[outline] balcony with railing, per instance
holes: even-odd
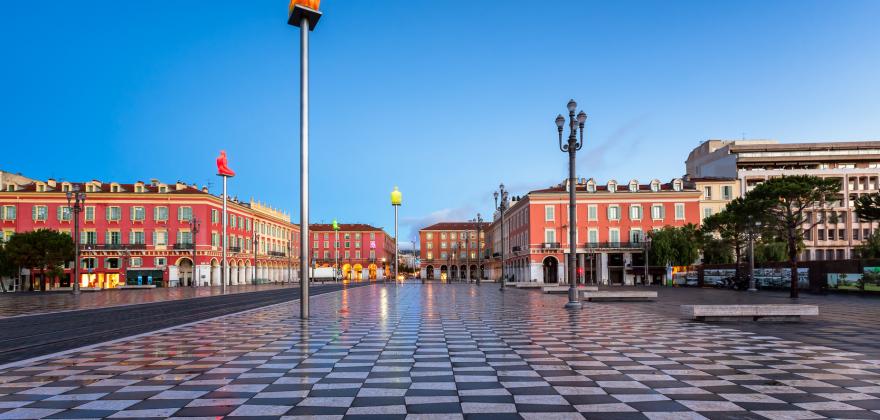
[[[229,246],[228,249],[229,252],[241,252],[241,247],[239,246]]]
[[[80,245],[82,250],[110,251],[133,250],[147,250],[147,244],[93,244],[85,243]]]
[[[621,242],[588,242],[584,244],[584,249],[644,249],[646,243],[642,242]]]
[[[192,250],[194,245],[191,243],[177,243],[173,245],[173,249],[176,250]]]
[[[544,249],[560,249],[562,245],[558,242],[545,242],[541,244],[541,248]]]
[[[267,255],[275,257],[285,257],[286,255],[286,253],[285,252],[275,251],[269,251],[268,250]]]

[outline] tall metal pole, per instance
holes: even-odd
[[[395,220],[394,225],[395,247],[394,275],[394,280],[396,281],[398,277],[399,273],[399,258],[398,229],[398,205],[394,205],[394,214]]]
[[[258,236],[256,233],[256,226],[254,223],[253,227],[254,227],[252,235],[253,251],[254,263],[253,261],[252,280],[252,284],[256,284],[257,280],[257,264],[258,242]]]
[[[79,197],[77,197],[72,211],[75,219],[74,223],[75,237],[75,260],[73,274],[73,294],[78,295],[81,293],[80,288],[79,268],[81,263],[80,260],[80,249],[81,247],[79,225],[79,215],[81,211],[81,206],[79,202]]]
[[[478,259],[477,270],[477,277],[476,282],[479,287],[481,285],[482,269],[483,261],[481,245],[481,227],[482,219],[480,214],[478,212],[476,222],[477,220],[477,248],[478,252],[477,255]]]
[[[301,233],[301,280],[300,295],[301,311],[300,315],[302,319],[309,319],[309,272],[310,268],[309,241],[308,235],[309,231],[309,161],[308,157],[309,123],[309,24],[308,17],[304,15],[299,22],[301,39],[300,46],[301,75],[300,82],[301,97],[300,104],[300,135],[301,139],[300,148],[301,152],[300,161],[300,189],[301,219],[300,223]]]
[[[756,283],[754,274],[755,272],[754,246],[754,232],[749,232],[749,262],[750,266],[749,275],[749,287],[748,291],[756,291]]]
[[[225,293],[226,290],[227,274],[228,265],[227,258],[228,245],[227,230],[228,217],[227,212],[228,211],[227,204],[228,199],[227,192],[227,184],[228,176],[222,176],[223,181],[222,206],[222,249],[221,272],[221,293]]]
[[[338,262],[339,256],[339,230],[337,226],[334,230],[335,230],[334,254],[334,282],[338,282],[339,270]]]
[[[569,241],[570,249],[568,257],[568,275],[569,289],[568,294],[569,300],[565,307],[569,309],[580,309],[582,305],[579,299],[576,281],[576,252],[577,248],[576,239],[577,228],[576,213],[576,151],[583,146],[583,129],[587,116],[582,110],[576,117],[575,112],[577,105],[574,100],[570,100],[567,105],[569,113],[569,122],[570,132],[566,144],[562,144],[562,136],[565,119],[561,114],[555,120],[558,129],[560,150],[569,154],[569,175],[568,179],[569,199]],[[582,140],[578,143],[578,129]]]

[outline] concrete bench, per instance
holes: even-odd
[[[152,289],[156,288],[156,285],[122,285],[124,286],[120,286],[117,288],[123,290],[136,289]]]
[[[584,300],[591,301],[605,300],[607,301],[616,300],[620,301],[629,300],[653,300],[657,298],[657,292],[655,291],[643,290],[604,290],[602,291],[584,291],[582,294]]]
[[[568,293],[569,287],[568,285],[561,285],[559,286],[543,286],[543,293]],[[598,291],[598,286],[580,286],[577,288],[579,292],[585,292],[589,291],[593,292]]]
[[[755,321],[761,320],[772,321],[797,321],[802,316],[817,316],[819,311],[817,305],[785,304],[763,304],[759,305],[681,305],[680,309],[682,316],[700,321],[732,321],[748,319]]]
[[[516,288],[539,288],[544,286],[545,284],[544,283],[536,282],[518,282],[514,284]]]

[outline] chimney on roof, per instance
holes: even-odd
[[[186,184],[179,181],[177,181],[175,185],[175,189],[176,191],[180,191],[184,189],[186,189],[187,185]]]
[[[203,193],[208,193],[209,191],[207,187],[205,186],[204,185],[201,189]]]
[[[158,185],[159,184],[159,180],[155,178],[151,178],[153,179],[150,179],[150,185],[154,187]]]
[[[51,178],[49,178],[46,182],[46,184],[52,188],[55,188],[57,184],[55,179]]]

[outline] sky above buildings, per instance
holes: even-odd
[[[454,2],[430,0],[391,1],[323,0],[324,17],[312,38],[311,221],[360,222],[394,229],[389,193],[396,184],[402,190],[401,241],[414,238],[417,228],[436,221],[472,219],[478,211],[491,218],[493,190],[503,181],[515,195],[560,182],[567,174],[567,158],[558,149],[554,119],[573,97],[588,114],[586,144],[578,156],[578,177],[621,180],[680,177],[688,151],[707,138],[770,138],[782,141],[880,140],[880,24],[880,1],[692,1],[672,2],[494,1]],[[245,199],[252,197],[287,211],[299,220],[298,31],[286,24],[287,5],[285,0],[44,2],[19,0],[5,2],[0,19],[0,95],[0,136],[4,145],[0,169],[44,179],[141,181],[155,178],[208,185],[220,192],[213,160],[223,148],[238,176],[230,182],[230,194]]]

